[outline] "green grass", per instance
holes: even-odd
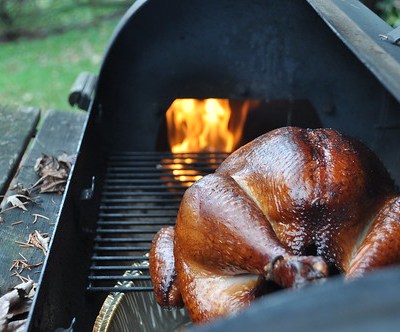
[[[48,33],[56,29],[67,29],[73,26],[82,25],[97,21],[101,17],[112,15],[119,11],[126,9],[131,1],[127,0],[26,0],[22,1],[8,0],[1,0],[6,2],[5,10],[8,15],[9,20],[0,19],[0,31],[15,33],[21,32],[35,35],[43,33]]]
[[[110,19],[102,22],[91,28],[79,30],[75,30],[41,39],[27,40],[19,40],[15,42],[0,44],[0,105],[19,106],[31,106],[39,108],[43,111],[51,109],[71,110],[67,100],[69,91],[77,75],[83,71],[98,73],[104,54],[112,33],[118,22],[118,19]]]

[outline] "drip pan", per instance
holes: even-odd
[[[156,302],[153,292],[115,292],[108,295],[96,319],[94,326],[93,331],[98,332],[112,332],[129,331],[133,329],[145,332],[156,331],[183,331],[185,327],[191,325],[190,319],[186,313],[185,309],[167,311],[162,309]],[[134,270],[125,272],[124,276],[131,277],[141,276],[142,272],[138,270]],[[116,287],[119,289],[133,286],[133,281],[117,283]],[[137,281],[134,285],[146,287],[151,286],[150,281]],[[149,261],[145,261],[140,263],[145,266]]]

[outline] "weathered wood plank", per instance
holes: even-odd
[[[27,211],[18,208],[3,212],[0,216],[4,219],[0,224],[0,268],[0,294],[5,293],[9,287],[15,286],[20,281],[16,275],[11,276],[16,272],[25,277],[29,277],[35,281],[38,280],[42,266],[34,267],[30,270],[26,268],[22,270],[15,269],[9,270],[15,260],[26,258],[30,265],[43,263],[45,257],[42,251],[36,248],[22,246],[16,242],[27,242],[29,235],[35,231],[52,235],[56,218],[59,211],[63,196],[55,193],[45,193],[39,195],[39,203],[26,205]],[[33,167],[38,158],[45,154],[57,157],[63,153],[70,155],[76,154],[78,145],[87,115],[83,112],[75,112],[49,111],[34,141],[30,150],[26,153],[10,188],[16,183],[20,183],[27,188],[31,187],[39,178],[35,173]],[[35,214],[45,216],[49,220],[39,217],[34,224]],[[15,194],[11,189],[6,192],[6,197]],[[10,205],[3,206],[3,210]],[[14,224],[20,221],[22,223]]]
[[[8,107],[0,106],[0,131],[1,135],[0,146],[0,195],[3,195],[6,189],[8,184],[12,177],[28,144],[34,133],[40,117],[40,110],[33,108],[29,108],[13,109]]]

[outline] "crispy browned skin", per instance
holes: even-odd
[[[162,252],[164,247],[173,248],[174,256],[173,263],[176,286],[193,321],[200,322],[233,312],[247,306],[254,298],[264,278],[273,281],[282,287],[298,287],[328,275],[326,262],[334,265],[349,277],[362,276],[365,272],[381,266],[400,262],[400,197],[395,195],[394,184],[383,166],[370,150],[357,141],[330,129],[310,130],[288,127],[275,130],[258,138],[236,151],[224,161],[216,172],[203,178],[186,191],[178,215],[174,236],[168,237],[169,245],[156,240],[154,252]],[[163,269],[151,268],[153,280],[165,278],[160,274]],[[304,256],[310,245],[316,248],[318,257]],[[175,300],[174,296],[168,303],[159,300],[160,305],[170,307]],[[157,260],[153,257],[149,263],[157,265]]]
[[[183,306],[183,304],[179,289],[177,286],[176,278],[175,263],[173,249],[174,227],[164,227],[157,233],[152,242],[152,247],[150,251],[150,274],[154,288],[154,292],[158,304],[164,308],[169,309]]]

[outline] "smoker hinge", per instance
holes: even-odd
[[[91,182],[91,186],[90,188],[86,188],[82,190],[81,195],[81,200],[85,201],[90,200],[92,199],[94,192],[95,180],[95,176],[92,176]]]
[[[95,225],[90,222],[96,219],[96,218],[92,216],[93,211],[93,200],[95,193],[94,194],[95,188],[95,184],[96,178],[92,175],[90,187],[85,187],[87,188],[82,189],[80,197],[80,216],[77,220],[79,221],[79,227],[83,234],[90,236],[94,234],[95,229]]]
[[[97,82],[97,75],[87,72],[81,72],[78,76],[72,86],[69,96],[68,101],[71,106],[77,106],[83,110],[88,110],[92,100],[96,86]]]
[[[399,46],[400,46],[400,26],[387,33],[389,34],[383,35],[384,34],[379,35],[382,40],[386,40],[390,42]]]

